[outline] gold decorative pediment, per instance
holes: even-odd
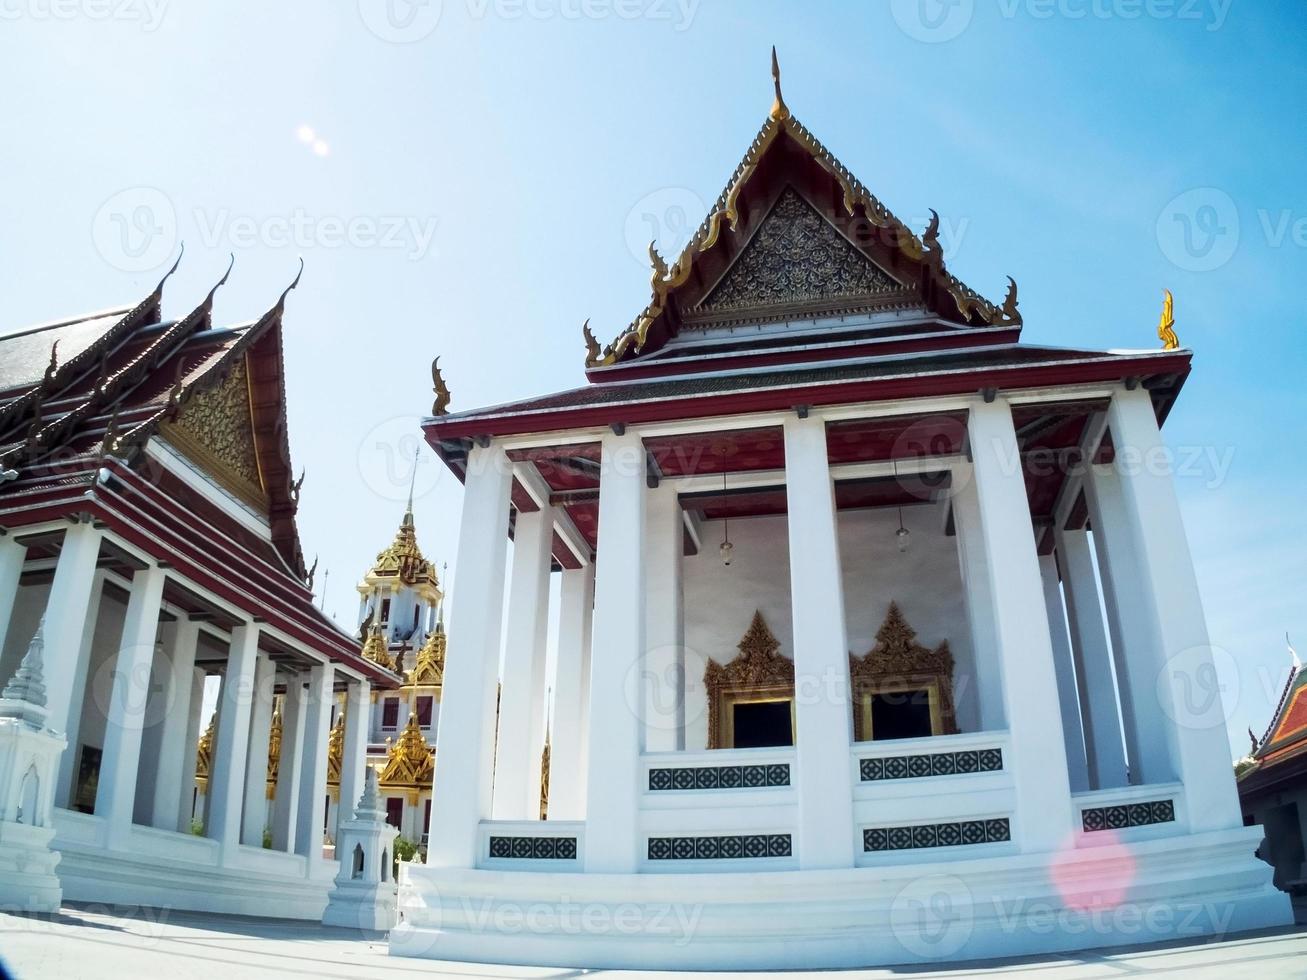
[[[439,626],[428,635],[422,647],[417,652],[412,670],[408,674],[406,687],[440,687],[443,683],[443,674],[447,640],[443,628]]]
[[[704,680],[709,708],[708,748],[727,747],[726,717],[734,703],[744,700],[767,700],[781,697],[792,698],[794,689],[794,666],[792,661],[779,653],[780,644],[766,623],[760,611],[756,611],[748,629],[738,644],[739,654],[725,666],[710,658],[705,671]]]
[[[434,750],[424,738],[418,726],[416,712],[409,714],[408,722],[396,741],[389,748],[387,761],[378,781],[383,787],[398,786],[413,788],[431,788],[434,772]]]
[[[957,732],[952,693],[954,661],[946,639],[932,650],[916,642],[916,634],[903,616],[896,602],[891,601],[886,618],[877,633],[875,646],[861,658],[850,655],[850,677],[855,703],[861,703],[867,694],[888,691],[902,691],[917,687],[925,688],[937,699],[931,717],[938,716],[937,734],[953,734]],[[863,711],[854,711],[855,741],[871,738]]]
[[[709,312],[898,293],[902,285],[876,265],[791,187],[785,189],[746,247],[698,309]]]
[[[162,423],[161,430],[164,438],[202,468],[221,485],[257,507],[267,509],[267,493],[259,467],[256,440],[252,417],[248,372],[244,357],[235,359],[225,378],[214,387],[197,391],[187,400],[174,421]]]

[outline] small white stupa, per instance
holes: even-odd
[[[336,852],[339,857],[340,867],[322,919],[323,924],[374,931],[390,931],[396,920],[396,888],[391,869],[394,842],[399,831],[386,822],[384,809],[381,804],[377,773],[370,765],[366,771],[364,791],[351,819],[341,824],[337,840]]]

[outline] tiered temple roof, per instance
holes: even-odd
[[[360,658],[356,642],[315,607],[296,524],[301,482],[293,477],[287,429],[282,327],[286,299],[299,276],[256,321],[224,327],[212,323],[213,302],[226,274],[191,312],[176,321],[162,318],[163,289],[171,272],[138,304],[0,336],[0,524],[12,529],[57,519],[86,517],[101,522],[156,560],[168,562],[183,576],[244,609],[255,603],[266,620],[318,653],[361,669],[381,686],[394,686],[395,677]],[[267,525],[266,536],[250,529],[159,462],[162,449],[154,440],[162,440]],[[170,584],[169,599],[189,610],[199,601]],[[29,552],[57,548],[57,535],[29,546]]]
[[[1264,792],[1291,782],[1299,783],[1307,777],[1307,667],[1300,663],[1295,655],[1293,665],[1269,724],[1260,740],[1256,740],[1251,755],[1251,765],[1240,774],[1239,783],[1240,795]]]

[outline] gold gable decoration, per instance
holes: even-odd
[[[213,388],[196,391],[186,403],[174,421],[163,423],[161,430],[164,437],[227,489],[263,510],[268,506],[267,492],[259,466],[256,438],[252,419],[248,369],[244,357],[236,359],[223,380]]]
[[[726,716],[730,703],[741,695],[756,696],[772,694],[792,697],[794,688],[794,663],[779,653],[780,645],[759,610],[755,612],[750,625],[738,645],[740,653],[725,666],[709,658],[704,677],[709,709],[708,748],[724,748]]]
[[[384,636],[379,625],[373,625],[361,649],[361,656],[366,660],[390,670],[394,670],[394,662],[388,651]]]
[[[213,749],[216,733],[217,712],[215,711],[211,716],[207,729],[198,740],[195,774],[195,780],[197,787],[201,793],[206,792],[210,773]]]
[[[942,641],[933,651],[916,642],[916,634],[904,617],[896,602],[891,601],[886,618],[877,632],[875,646],[861,658],[850,655],[850,677],[855,703],[860,703],[867,694],[888,691],[902,691],[915,687],[923,687],[934,692],[938,699],[939,734],[957,734],[952,691],[954,662],[947,640]],[[861,711],[854,710],[855,741],[870,739]]]
[[[415,805],[417,793],[432,786],[434,771],[434,750],[425,739],[418,725],[416,713],[410,713],[407,724],[396,741],[390,745],[386,764],[379,777],[380,785],[402,787],[410,790],[410,799]]]
[[[901,285],[869,260],[792,187],[787,187],[745,248],[698,310],[714,312],[838,298],[845,299],[900,292]]]

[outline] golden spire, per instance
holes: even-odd
[[[388,652],[386,642],[379,624],[374,624],[371,629],[361,649],[361,655],[364,659],[390,670],[393,669],[393,662]]]
[[[783,121],[789,118],[791,114],[783,99],[781,88],[780,71],[775,45],[772,49],[772,65],[771,70],[775,92],[775,98],[770,111],[770,118],[776,121]]]
[[[1164,301],[1158,328],[1158,337],[1162,341],[1164,350],[1174,350],[1179,348],[1178,338],[1174,330],[1173,303],[1173,298],[1169,289],[1164,289]]]

